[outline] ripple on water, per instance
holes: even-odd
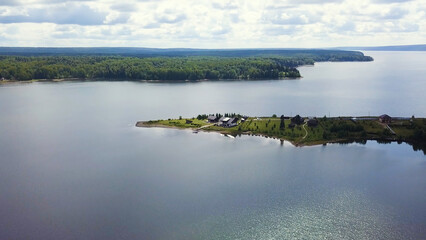
[[[349,190],[336,190],[327,192],[319,193],[301,200],[278,203],[276,207],[263,209],[259,208],[234,211],[218,216],[212,216],[200,222],[192,224],[185,231],[178,234],[177,238],[202,239],[410,239],[408,229],[402,229],[395,219],[394,211],[389,207],[374,201],[361,192]]]

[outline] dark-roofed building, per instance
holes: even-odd
[[[316,127],[318,124],[318,120],[315,118],[311,118],[313,119],[309,119],[307,123],[308,126],[312,127]]]
[[[191,120],[186,120],[186,124],[192,124],[194,122]]]
[[[384,114],[380,116],[379,117],[379,121],[382,123],[389,123],[393,120],[392,119],[389,115],[385,114]]]
[[[291,123],[293,123],[299,125],[304,123],[304,119],[299,115],[294,116],[296,117],[291,118]]]
[[[209,115],[207,119],[209,121],[207,122],[214,123],[216,122],[220,119],[215,115]]]
[[[218,125],[221,126],[225,126],[226,124],[230,119],[229,117],[221,117],[218,122]]]
[[[224,122],[224,127],[232,127],[237,126],[238,118],[230,118],[225,124]]]

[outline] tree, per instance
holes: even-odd
[[[281,118],[280,125],[280,130],[286,129],[285,128],[285,123],[284,118]]]

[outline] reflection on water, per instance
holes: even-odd
[[[262,209],[248,209],[235,213],[231,212],[220,216],[212,216],[201,222],[188,227],[182,235],[176,237],[181,239],[188,238],[207,239],[326,239],[331,237],[335,239],[403,239],[406,235],[401,233],[402,228],[394,224],[394,210],[370,200],[364,193],[341,189],[328,190],[324,189],[315,193],[322,196],[318,199],[308,195],[287,206]]]
[[[413,151],[422,151],[425,156],[426,154],[426,146],[418,143],[411,143],[409,142],[405,144],[412,146]],[[369,141],[365,140],[348,140],[344,141],[341,141],[336,144],[351,144],[355,143],[364,145]],[[373,140],[380,144],[390,144],[393,142],[398,142],[396,143],[401,144],[404,142],[402,141],[396,140],[398,141],[384,140]]]

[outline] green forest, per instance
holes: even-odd
[[[303,65],[310,65],[317,61],[371,61],[372,59],[362,54],[355,54],[351,52],[342,52],[338,54],[333,52],[333,54],[303,54],[288,56],[274,56],[270,55],[241,57],[207,56],[178,56],[170,57],[166,56],[146,57],[116,56],[89,55],[71,56],[6,56],[0,56],[0,79],[21,81],[43,79],[67,79],[71,78],[84,79],[142,80],[171,80],[232,79],[264,79],[297,78],[300,74],[296,67]]]

